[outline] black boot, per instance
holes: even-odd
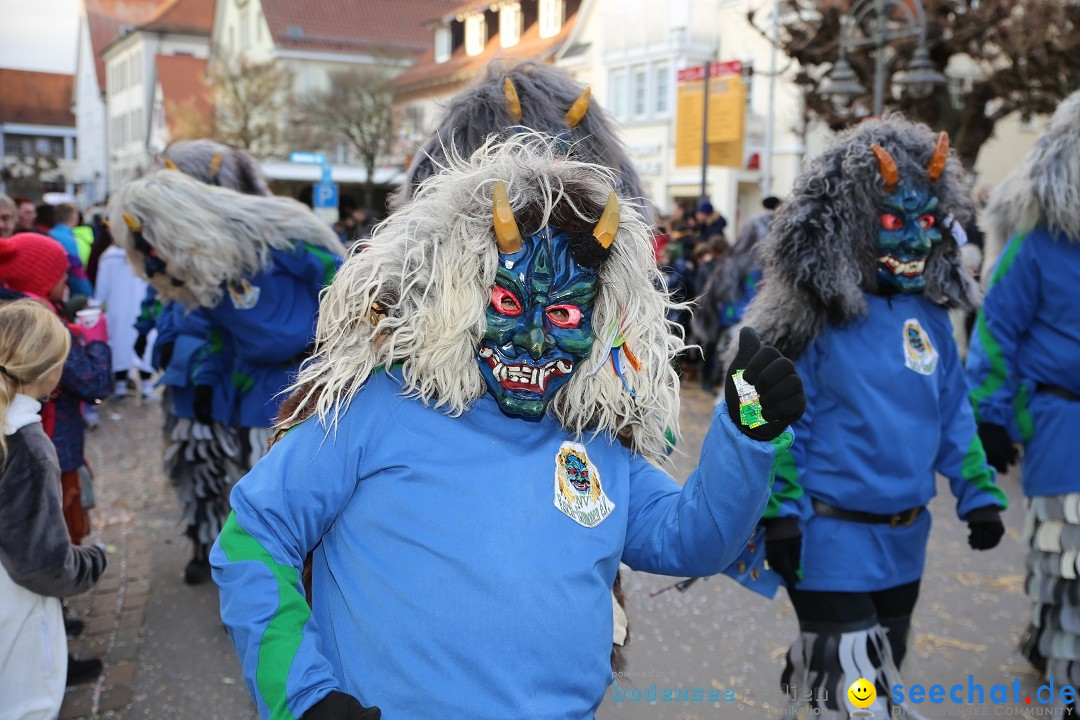
[[[80,636],[84,629],[85,624],[82,620],[74,618],[65,617],[64,620],[66,635],[73,637]]]
[[[191,585],[197,585],[205,583],[211,579],[211,568],[208,558],[209,548],[206,544],[196,542],[193,558],[187,565],[184,572],[184,583]]]
[[[103,667],[101,660],[95,658],[83,660],[77,660],[68,654],[67,673],[67,677],[66,684],[69,686],[81,684],[96,678],[101,674]]]

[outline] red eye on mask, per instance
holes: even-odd
[[[546,313],[548,320],[557,327],[562,328],[575,328],[580,325],[582,317],[582,313],[579,307],[569,304],[562,304],[548,307]]]
[[[933,215],[928,214],[922,216],[918,218],[919,227],[925,230],[929,229],[933,227],[935,223],[935,219]]]
[[[501,315],[510,316],[516,316],[521,314],[523,309],[520,300],[511,292],[505,288],[497,285],[491,289],[491,305],[493,309]]]
[[[881,225],[885,230],[892,231],[897,231],[903,229],[903,220],[892,214],[886,213],[881,215]]]

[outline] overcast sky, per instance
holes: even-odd
[[[74,74],[77,40],[78,0],[1,0],[0,4],[4,6],[0,23],[0,67]]]

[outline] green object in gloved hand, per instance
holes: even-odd
[[[771,441],[783,433],[789,425],[797,421],[805,409],[806,398],[802,383],[793,363],[773,347],[762,344],[758,335],[750,326],[740,330],[738,352],[726,374],[725,395],[730,417],[743,433],[756,440]]]

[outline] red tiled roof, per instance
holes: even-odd
[[[75,119],[71,108],[74,76],[70,74],[60,74],[26,71],[0,68],[0,109],[0,122],[9,122],[74,127]]]
[[[179,118],[170,109],[179,110],[187,106],[201,117],[210,118],[214,112],[209,90],[206,84],[206,75],[207,61],[193,56],[171,55],[159,55],[155,57],[157,80],[162,89],[166,122],[171,133],[176,133],[175,124]]]
[[[105,63],[101,52],[119,36],[123,28],[127,26],[134,27],[151,17],[160,0],[84,0],[87,14],[92,53],[94,58],[97,77],[100,91],[105,92]]]
[[[491,62],[506,59],[520,60],[531,59],[545,62],[565,43],[573,29],[578,13],[574,12],[566,18],[558,35],[543,39],[539,35],[539,22],[534,22],[525,28],[518,43],[510,48],[501,48],[499,34],[495,33],[488,41],[482,53],[472,56],[466,54],[464,42],[455,50],[448,61],[436,64],[433,52],[427,52],[417,62],[394,81],[395,90],[398,94],[411,92],[426,87],[456,84],[482,73]]]
[[[351,53],[367,53],[412,54],[422,52],[433,45],[433,33],[423,24],[452,10],[456,2],[450,0],[261,0],[262,10],[275,43],[280,48]]]
[[[166,32],[205,36],[209,37],[213,23],[216,0],[166,0],[148,21],[139,27],[140,30],[155,32]]]

